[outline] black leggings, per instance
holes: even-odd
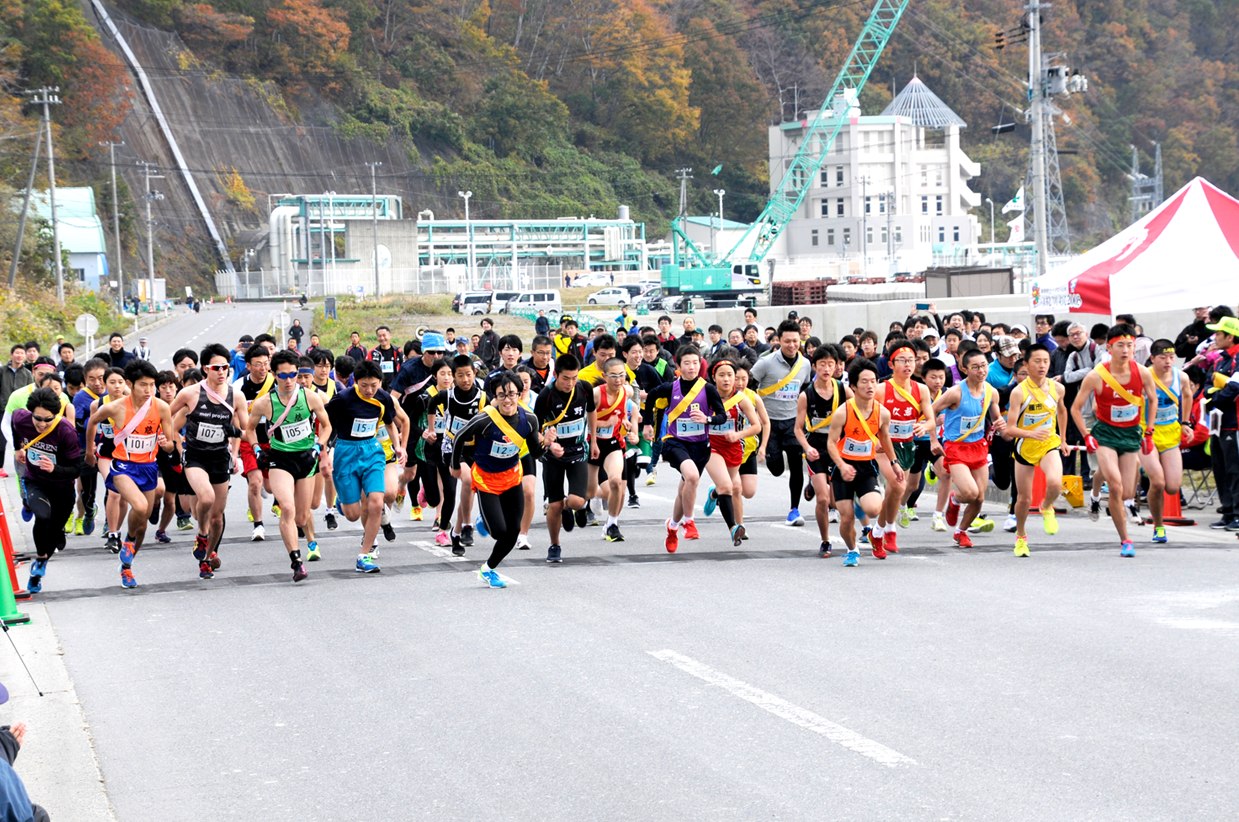
[[[1018,489],[1014,476],[1015,463],[1014,456],[1014,443],[1001,442],[996,438],[991,444],[991,453],[993,461],[991,467],[994,484],[1001,490],[1011,489],[1009,513],[1014,513],[1016,501],[1018,497]]]
[[[74,487],[43,486],[28,482],[25,486],[26,505],[34,514],[33,538],[39,559],[48,559],[65,546],[64,526],[75,507],[76,497]]]
[[[442,504],[439,524],[442,529],[447,530],[451,525],[451,520],[455,507],[457,482],[456,478],[451,475],[450,466],[445,464],[422,463],[419,467],[419,477],[422,477],[422,485],[427,503],[432,508]],[[441,498],[438,485],[429,474],[434,470],[442,481],[443,493]],[[423,469],[426,473],[423,478]]]
[[[524,491],[520,483],[497,495],[482,491],[478,491],[479,510],[488,531],[495,541],[487,566],[493,571],[513,549],[520,532],[520,527],[524,512]]]
[[[784,451],[787,455],[787,466],[789,477],[790,508],[798,508],[804,484],[802,459],[804,451],[795,437],[795,420],[771,420],[771,434],[766,455],[767,468],[773,476],[780,477],[784,470]]]

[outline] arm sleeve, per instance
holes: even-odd
[[[710,416],[709,425],[722,425],[727,421],[728,417],[724,404],[715,386],[707,384],[705,390],[708,405],[711,411],[715,413]]]
[[[671,395],[671,390],[672,384],[668,382],[661,384],[653,390],[648,392],[645,404],[642,410],[644,420],[654,421],[657,413],[654,402],[658,399],[669,399]]]
[[[465,424],[453,437],[454,445],[451,451],[451,467],[457,469],[461,467],[462,461],[472,461],[472,455],[474,448],[472,444],[492,423],[488,415],[481,413],[476,415]]]

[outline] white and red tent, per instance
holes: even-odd
[[[1030,290],[1031,313],[1069,312],[1108,315],[1185,309],[1234,301],[1239,295],[1239,201],[1199,176],[1138,221],[1095,248],[1033,281]]]

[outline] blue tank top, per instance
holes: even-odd
[[[961,386],[961,400],[958,408],[946,408],[944,430],[945,440],[955,442],[975,442],[981,440],[986,434],[983,417],[987,412],[994,390],[988,383],[983,384],[983,397],[979,398],[973,396],[965,382]],[[963,435],[971,429],[971,433]]]

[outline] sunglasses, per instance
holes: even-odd
[[[32,415],[32,417],[35,422],[47,424],[53,422],[56,418],[53,416],[47,417],[35,415]]]
[[[278,379],[293,379],[298,376],[297,372],[282,372],[275,375]]]
[[[207,371],[225,372],[231,367],[227,364],[212,364],[205,367]]]

